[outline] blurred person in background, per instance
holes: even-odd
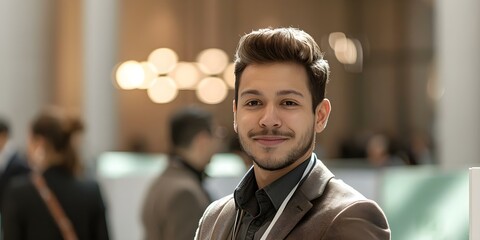
[[[213,127],[213,121],[211,113],[196,107],[187,107],[174,113],[170,120],[170,138],[172,147],[167,168],[153,181],[144,201],[142,216],[145,236],[147,240],[169,239],[182,240],[193,239],[200,217],[210,202],[209,195],[202,186],[202,181],[204,177],[204,170],[219,146],[214,134]]]
[[[402,158],[400,154],[403,151],[394,151],[395,148],[391,146],[391,140],[384,134],[378,133],[373,135],[367,140],[366,147],[366,157],[368,162],[374,167],[379,168],[391,166],[403,166],[407,164],[408,158]]]
[[[417,165],[434,164],[434,157],[432,151],[432,142],[431,138],[426,133],[418,132],[413,132],[410,137],[409,148],[409,154],[412,162]]]
[[[0,119],[0,207],[3,200],[4,192],[5,188],[10,180],[14,177],[24,175],[30,172],[26,158],[25,154],[24,154],[17,150],[10,138],[11,134],[9,125],[6,120]],[[1,213],[0,218],[1,220]]]
[[[245,35],[240,39],[235,58],[235,98],[233,103],[234,129],[238,134],[242,147],[253,161],[253,167],[246,174],[232,194],[214,202],[207,208],[200,222],[195,239],[240,239],[244,240],[259,239],[343,239],[377,239],[390,240],[390,230],[386,217],[379,206],[334,176],[330,171],[313,153],[316,134],[322,132],[326,127],[331,108],[329,100],[325,98],[325,89],[329,76],[329,67],[314,39],[304,31],[293,28],[268,28],[254,31]]]
[[[81,169],[81,163],[75,148],[75,136],[84,128],[79,119],[67,115],[58,108],[50,107],[41,112],[34,119],[31,125],[28,147],[28,159],[33,172],[30,176],[15,179],[11,181],[6,190],[4,201],[2,207],[3,211],[2,222],[4,233],[4,240],[64,239],[105,240],[109,238],[106,220],[106,211],[99,186],[94,180],[80,179]]]

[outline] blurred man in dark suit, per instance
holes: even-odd
[[[27,163],[25,155],[19,152],[14,146],[10,138],[10,129],[8,123],[4,120],[0,119],[0,207],[3,201],[3,197],[4,190],[10,180],[11,179],[16,176],[28,173],[30,171]]]
[[[218,147],[218,141],[215,136],[214,131],[213,117],[210,112],[197,107],[189,107],[178,110],[170,119],[170,138],[172,147],[167,168],[151,184],[144,201],[142,217],[145,233],[144,240],[151,240],[164,239],[187,240],[193,239],[200,217],[210,202],[210,198],[202,185],[204,170]]]

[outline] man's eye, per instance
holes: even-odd
[[[260,102],[255,100],[253,100],[248,102],[247,101],[246,106],[256,106],[260,104]]]
[[[296,102],[292,101],[285,101],[284,100],[283,105],[290,106],[297,106],[298,104]]]

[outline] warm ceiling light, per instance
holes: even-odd
[[[342,40],[346,39],[346,35],[342,32],[333,32],[329,34],[328,40],[329,44],[332,49],[335,49],[335,45],[338,40],[342,39]]]
[[[141,64],[139,62],[131,60],[132,61],[127,61],[123,63],[117,68],[116,75],[116,81],[120,88],[128,90],[130,89],[134,89],[140,87],[143,83],[145,76],[144,71]]]
[[[225,83],[221,78],[213,77],[208,77],[201,80],[197,87],[196,94],[199,99],[203,102],[209,104],[215,104],[219,103],[223,101],[227,95],[228,91],[227,87]]]
[[[235,66],[233,62],[229,64],[228,65],[225,70],[223,74],[225,81],[230,88],[234,88],[235,86],[235,79],[234,70]]]
[[[151,62],[156,68],[158,73],[161,74],[166,74],[174,69],[174,68],[178,61],[178,57],[176,53],[172,50],[168,48],[161,48],[154,50],[148,57],[148,62]]]
[[[172,78],[168,77],[159,77],[155,79],[153,83],[147,90],[148,95],[151,100],[156,103],[167,103],[173,101],[177,95],[178,91],[177,87],[174,80]]]
[[[197,58],[197,61],[202,72],[203,72],[208,75],[215,75],[219,74],[224,70],[228,63],[228,56],[223,50],[215,48],[209,48],[211,49],[202,50],[204,51],[200,52]]]
[[[137,88],[141,89],[148,89],[154,81],[158,74],[155,67],[152,63],[144,61],[140,63],[143,69],[144,75],[144,79],[142,85]]]
[[[215,104],[222,102],[226,97],[228,93],[228,88],[234,88],[235,81],[234,70],[234,64],[228,62],[228,56],[223,50],[215,48],[208,49],[201,51],[197,58],[197,62],[178,62],[178,56],[172,49],[166,48],[158,48],[150,53],[147,61],[138,62],[136,61],[128,61],[121,64],[117,68],[115,77],[119,87],[123,89],[146,89],[149,97],[154,103],[167,103],[173,101],[178,94],[179,90],[195,90],[197,96],[202,103]]]
[[[346,38],[344,39],[340,39],[335,42],[334,51],[335,49],[335,55],[338,60],[343,64],[355,64],[357,60],[357,49],[352,39]]]
[[[179,62],[176,66],[175,68],[170,74],[177,84],[179,90],[180,89],[191,89],[189,90],[195,89],[195,87],[199,80],[200,80],[201,74],[196,65],[197,64],[185,62]]]

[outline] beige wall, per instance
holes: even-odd
[[[258,28],[270,26],[290,26],[302,28],[308,32],[320,43],[332,68],[332,73],[327,95],[333,103],[333,110],[327,130],[319,136],[318,143],[326,152],[326,157],[339,157],[338,147],[341,140],[363,130],[384,131],[400,138],[406,138],[406,132],[411,128],[428,131],[432,120],[432,104],[425,94],[432,52],[432,32],[431,7],[427,1],[366,0],[362,1],[338,0],[305,0],[301,1],[271,0],[256,1],[252,0],[238,1],[211,0],[201,1],[149,0],[124,0],[119,2],[119,39],[118,62],[129,60],[145,61],[150,52],[159,47],[168,47],[174,49],[182,61],[194,61],[197,54],[205,48],[215,47],[224,49],[232,57],[238,40],[242,34]],[[228,134],[232,135],[232,89],[225,101],[216,105],[206,105],[199,102],[193,92],[182,91],[172,103],[162,105],[152,103],[148,98],[145,91],[137,90],[128,91],[118,90],[118,135],[117,150],[127,150],[130,139],[139,135],[147,138],[149,151],[164,152],[168,150],[166,122],[172,111],[181,106],[197,103],[214,112],[220,124],[226,128]],[[78,2],[62,2],[57,5],[62,10],[57,14],[64,23],[58,22],[58,38],[61,43],[57,47],[59,62],[57,72],[57,101],[66,106],[79,107],[82,93],[75,90],[81,85],[80,46],[79,13]],[[347,72],[325,45],[325,38],[333,31],[344,31],[348,36],[360,39],[365,47],[364,71],[360,73]],[[69,83],[63,82],[65,78],[72,79]]]
[[[63,107],[71,109],[74,111],[81,112],[82,104],[83,88],[82,81],[83,77],[82,54],[82,42],[83,38],[82,31],[82,6],[81,1],[57,1],[56,21],[55,22],[56,36],[55,71],[56,75],[55,80],[54,102]]]

